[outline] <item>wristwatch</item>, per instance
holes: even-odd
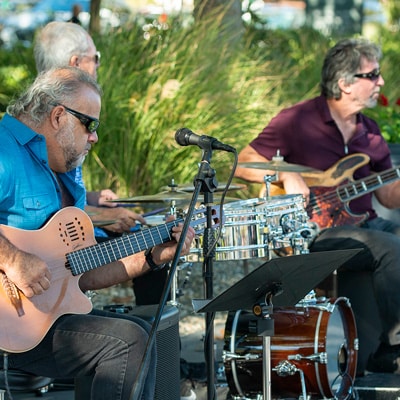
[[[152,271],[158,271],[162,269],[166,266],[166,263],[165,263],[158,265],[154,262],[154,260],[152,256],[152,252],[153,248],[149,248],[151,249],[147,249],[144,254],[145,254],[145,259],[151,270]]]

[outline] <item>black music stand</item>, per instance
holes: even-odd
[[[192,304],[195,312],[206,312],[250,310],[260,319],[256,323],[257,334],[263,336],[263,400],[271,399],[270,376],[270,337],[274,335],[273,321],[270,317],[273,305],[285,307],[294,306],[331,273],[359,252],[361,248],[353,250],[340,250],[319,252],[273,259],[260,266],[214,299],[193,299]]]

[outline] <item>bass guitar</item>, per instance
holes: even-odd
[[[359,225],[368,218],[368,213],[364,214],[354,214],[349,207],[349,203],[353,200],[374,191],[383,186],[391,183],[400,179],[400,167],[391,168],[382,172],[373,174],[365,178],[357,180],[352,179],[353,175],[356,170],[369,162],[369,156],[361,153],[356,153],[345,157],[340,160],[330,168],[324,172],[302,173],[303,178],[311,190],[310,197],[310,201],[306,208],[311,221],[317,223],[320,228],[323,228],[346,225]],[[275,195],[285,193],[280,185],[273,184],[271,187],[271,195]]]
[[[67,314],[87,314],[93,309],[90,299],[79,289],[79,279],[83,273],[166,242],[172,240],[171,229],[181,223],[184,219],[177,219],[170,222],[116,238],[97,244],[94,237],[92,221],[85,212],[75,207],[66,207],[55,214],[41,229],[31,231],[0,225],[0,233],[14,245],[23,251],[37,255],[47,263],[51,274],[51,287],[42,294],[27,298],[8,278],[4,272],[0,270],[0,318],[1,322],[0,333],[0,349],[14,353],[27,351],[39,344],[54,322],[61,316]],[[205,222],[204,210],[198,209],[194,213],[191,223],[197,234],[203,233]],[[219,225],[218,207],[212,210],[215,227]]]

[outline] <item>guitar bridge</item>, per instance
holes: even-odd
[[[5,273],[1,271],[0,273],[1,275],[1,282],[6,295],[16,310],[18,315],[18,316],[22,317],[25,313],[22,306],[22,302],[19,289],[17,287],[14,283],[9,280]]]

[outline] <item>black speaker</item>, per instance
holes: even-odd
[[[163,311],[157,331],[156,336],[157,360],[157,369],[155,395],[154,400],[180,400],[180,349],[179,326],[179,311],[177,307],[170,305],[166,305]],[[157,311],[158,305],[144,305],[142,306],[134,306],[129,313],[142,318],[152,324]]]
[[[180,348],[179,325],[179,312],[177,307],[170,305],[165,305],[158,327],[156,335],[157,361],[156,383],[154,400],[180,400]],[[137,316],[153,324],[157,311],[158,305],[129,306],[119,305],[110,305],[103,307],[109,311],[120,313],[124,313]],[[86,400],[90,398],[91,377],[83,377],[75,379],[75,400]]]

